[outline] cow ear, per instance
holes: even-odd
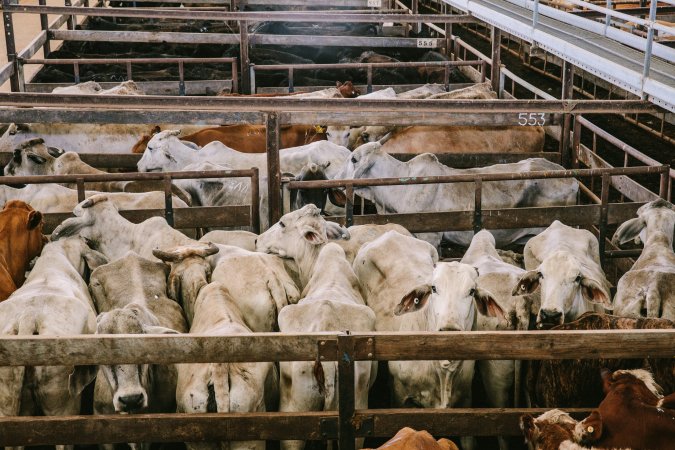
[[[29,214],[28,218],[27,227],[30,231],[36,228],[40,225],[41,225],[43,220],[43,216],[41,212],[37,211],[31,211]]]
[[[27,155],[28,159],[29,159],[35,163],[38,164],[42,165],[43,164],[46,162],[46,158],[40,156],[33,153],[27,153]]]
[[[342,207],[346,206],[346,196],[343,190],[339,188],[328,188],[328,195],[330,202],[337,206]]]
[[[597,281],[586,277],[582,277],[580,283],[582,294],[587,301],[600,304],[607,309],[613,309],[609,294]]]
[[[336,87],[338,88],[342,86],[343,85],[342,82],[338,81],[336,81]]]
[[[521,278],[514,288],[512,292],[512,296],[517,296],[534,293],[538,288],[540,283],[541,273],[537,271],[533,270],[525,273]]]
[[[645,228],[646,224],[643,219],[638,217],[627,221],[620,225],[614,234],[612,238],[612,243],[615,245],[620,245],[630,241],[637,238],[642,230]]]
[[[75,366],[73,372],[69,376],[69,391],[72,397],[79,396],[82,392],[96,377],[98,366],[94,365],[89,365],[87,366]]]
[[[602,418],[598,410],[593,410],[589,416],[575,426],[574,434],[576,439],[583,444],[586,445],[592,444],[598,441],[602,435],[603,427]]]
[[[181,300],[180,296],[181,290],[181,281],[180,277],[172,272],[169,277],[167,287],[167,293],[168,297],[181,304]]]
[[[47,150],[49,154],[50,155],[56,158],[57,158],[65,153],[65,150],[54,147],[47,147]]]
[[[405,295],[395,309],[394,314],[398,316],[408,313],[418,311],[426,305],[432,293],[432,287],[429,285],[424,285],[414,289],[409,293]]]
[[[152,136],[160,132],[161,130],[160,126],[157,125],[153,127],[150,133],[151,137]]]
[[[351,237],[348,229],[334,222],[326,222],[326,234],[329,240],[347,240]]]
[[[100,266],[109,262],[106,256],[99,252],[94,250],[89,249],[89,250],[84,252],[82,256],[90,270],[93,270]]]
[[[525,414],[520,417],[519,425],[527,441],[531,442],[535,442],[537,428],[533,415]]]
[[[499,318],[501,320],[506,320],[504,312],[501,306],[497,302],[489,291],[479,288],[475,288],[473,297],[477,307],[478,312],[484,316]]]
[[[326,242],[327,237],[325,233],[321,233],[315,228],[306,226],[302,228],[301,234],[304,239],[308,242],[314,245],[320,245]]]

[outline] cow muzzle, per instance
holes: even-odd
[[[138,392],[136,393],[131,393],[124,395],[118,397],[118,403],[119,409],[115,408],[120,412],[135,412],[140,410],[147,406],[147,397],[145,392]]]
[[[538,329],[546,330],[563,323],[563,312],[556,310],[549,310],[541,309],[537,318],[537,322],[536,324]]]

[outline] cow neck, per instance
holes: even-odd
[[[300,252],[293,258],[297,265],[299,270],[301,284],[303,290],[307,285],[314,271],[319,255],[324,244],[318,245],[307,243],[301,247]]]
[[[662,246],[668,248],[672,250],[673,246],[673,239],[672,234],[670,235],[666,233],[659,229],[650,231],[647,227],[647,238],[644,244],[644,250],[648,247],[655,246]]]
[[[102,249],[105,249],[104,254],[111,260],[115,260],[121,258],[130,250],[135,250],[134,239],[136,229],[139,225],[134,224],[118,214],[114,216],[106,214],[100,215],[96,218],[97,237]],[[139,233],[142,240],[147,239],[147,235],[143,233]],[[116,230],[116,234],[111,234],[109,230]]]
[[[372,186],[359,189],[361,191],[365,190],[372,192],[370,200],[381,204],[384,209],[383,213],[397,213],[398,209],[397,204],[403,200],[400,194],[400,189],[392,189],[388,186]],[[405,178],[410,176],[410,171],[408,165],[404,162],[398,160],[389,154],[385,154],[387,164],[386,171],[379,167],[380,170],[371,171],[369,178]]]

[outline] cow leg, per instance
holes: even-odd
[[[62,416],[79,415],[81,406],[81,395],[72,396],[67,387],[69,384],[69,378],[72,367],[55,367],[43,366],[41,367],[35,367],[35,376],[37,384],[37,397],[39,398],[40,406],[45,416]],[[55,450],[74,450],[74,445],[56,445]]]
[[[317,383],[313,376],[313,363],[299,362],[280,362],[280,412],[318,411],[323,410],[324,402],[323,396],[319,395]],[[305,446],[305,441],[299,440],[285,440],[281,442],[281,450],[303,450]]]
[[[491,407],[505,408],[510,406],[510,393],[513,389],[515,369],[514,361],[506,360],[486,360],[482,361],[478,361],[479,368],[484,388]],[[499,437],[498,440],[500,450],[508,450],[508,444],[506,439]]]
[[[237,376],[230,374],[229,391],[229,412],[263,412],[266,410],[265,405],[265,394],[264,390],[268,373],[272,371],[274,365],[271,363],[250,363],[246,364],[241,364],[242,371],[248,373],[247,377]],[[265,450],[265,441],[259,440],[255,441],[235,441],[229,442],[229,450]],[[233,365],[229,365],[231,371]]]
[[[176,366],[178,371],[176,401],[177,401],[177,412],[190,413],[204,413],[208,412],[209,391],[208,387],[209,373],[208,364],[180,364]],[[185,442],[187,450],[220,450],[220,445],[216,443],[204,442]]]

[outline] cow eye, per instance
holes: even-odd
[[[476,292],[475,288],[472,288],[469,292],[469,296],[474,296],[475,294],[475,290]]]
[[[285,228],[286,227],[284,223],[280,221],[279,224],[281,228]]]
[[[355,164],[357,163],[357,159],[355,157],[351,157],[351,162]]]
[[[578,283],[580,283],[582,279],[582,277],[583,276],[579,275],[575,278],[575,282]]]
[[[434,284],[431,288],[432,292],[433,293],[437,294],[437,289],[435,285]]]

